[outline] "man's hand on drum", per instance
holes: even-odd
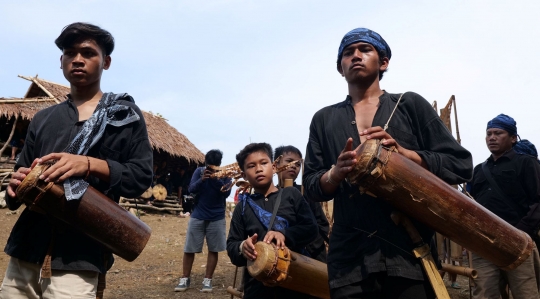
[[[39,178],[47,182],[52,181],[56,183],[60,183],[67,179],[71,177],[85,177],[88,171],[88,161],[86,156],[80,155],[76,155],[65,153],[52,153],[38,159],[38,163],[44,163],[48,161],[57,160],[57,162],[46,170]]]
[[[372,127],[360,132],[360,136],[364,136],[368,139],[378,139],[382,140],[382,144],[387,147],[394,146],[399,153],[409,159],[427,169],[427,166],[420,156],[415,151],[407,149],[399,145],[399,144],[388,132],[384,131],[382,127],[378,126],[376,127]]]
[[[276,246],[279,248],[284,249],[285,245],[285,237],[281,232],[275,231],[268,231],[268,232],[263,240],[263,242],[270,243],[274,240],[275,240]]]
[[[352,171],[353,167],[357,163],[356,156],[356,150],[352,150],[353,139],[349,138],[346,142],[345,146],[341,153],[338,157],[337,161],[332,171],[331,176],[331,180],[337,183],[339,183],[346,178],[348,174]]]
[[[257,256],[257,252],[256,252],[254,244],[257,242],[257,234],[255,233],[254,235],[247,238],[242,244],[241,252],[244,257],[249,260],[255,260]]]
[[[356,158],[356,150],[352,150],[353,138],[348,138],[344,148],[338,157],[335,165],[322,176],[320,180],[321,188],[324,194],[333,194],[337,189],[339,185],[347,176],[352,170],[357,161]]]
[[[7,187],[7,192],[9,196],[15,198],[16,196],[15,190],[17,189],[17,188],[21,183],[34,166],[38,164],[38,159],[35,159],[32,164],[30,168],[20,167],[17,171],[12,173],[11,178]]]

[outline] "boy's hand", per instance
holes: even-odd
[[[265,236],[263,242],[270,243],[274,240],[276,241],[276,246],[279,248],[284,249],[285,245],[285,237],[281,232],[275,231],[269,231]]]
[[[85,177],[88,170],[88,161],[86,156],[69,154],[67,153],[52,153],[38,159],[38,163],[42,163],[53,160],[57,160],[57,162],[46,170],[39,178],[47,182],[52,181],[56,183],[60,183],[67,179],[71,177]]]
[[[19,186],[26,176],[34,167],[38,163],[38,159],[35,159],[32,164],[30,168],[28,168],[20,167],[17,171],[12,173],[11,178],[7,187],[7,192],[9,196],[15,198],[16,196],[15,190],[16,190],[18,186]]]
[[[243,256],[247,259],[252,261],[256,259],[257,255],[254,244],[257,242],[257,235],[256,232],[253,236],[249,237],[243,242],[241,252]]]

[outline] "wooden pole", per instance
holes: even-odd
[[[51,99],[52,100],[56,102],[56,103],[60,103],[60,101],[51,93],[37,81],[37,76],[33,78],[30,78],[30,79],[27,77],[19,75],[19,77],[33,82],[35,84],[47,94]]]
[[[49,102],[54,101],[54,99],[48,98],[42,98],[38,99],[6,99],[0,100],[0,103],[25,103],[42,102]]]
[[[173,208],[167,207],[161,208],[153,206],[146,205],[140,204],[136,205],[138,204],[119,203],[120,206],[125,207],[133,208],[138,207],[139,209],[143,209],[159,211],[183,211],[183,209],[181,208]]]
[[[476,287],[476,283],[475,283],[474,279],[469,277],[469,289],[470,299],[472,299],[472,291],[473,287]],[[473,260],[472,253],[471,251],[467,249],[468,263],[470,268],[473,268]]]
[[[453,265],[445,263],[442,263],[442,270],[449,273],[465,276],[473,279],[478,277],[478,274],[476,270],[468,267],[458,266]]]
[[[456,96],[452,95],[451,99],[453,103],[454,109],[455,118],[456,128],[456,138],[458,143],[461,144],[460,134],[459,129],[458,120],[457,109],[455,97]]]
[[[4,145],[0,150],[0,157],[1,157],[3,153],[11,141],[13,137],[16,127],[17,122],[19,118],[19,116],[18,114],[15,118],[12,129],[8,138]]]

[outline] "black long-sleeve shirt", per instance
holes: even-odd
[[[283,191],[280,205],[276,215],[282,217],[288,221],[289,227],[280,231],[285,237],[285,243],[288,248],[296,252],[301,253],[306,245],[316,238],[318,228],[313,215],[308,205],[299,191],[295,188],[284,188]],[[247,262],[246,258],[240,253],[240,243],[257,232],[259,242],[263,240],[267,232],[265,228],[247,202],[244,209],[244,215],[242,215],[243,203],[236,204],[231,221],[229,233],[227,240],[227,251],[232,263],[237,266],[246,266]],[[244,298],[248,299],[251,298],[282,298],[286,299],[303,298],[305,295],[279,287],[266,287],[262,283],[251,277],[246,269],[244,273]],[[278,192],[271,193],[266,199],[263,194],[255,194],[251,196],[254,202],[268,212],[272,213],[277,199]]]
[[[360,144],[360,138],[356,123],[355,112],[349,95],[345,101],[323,108],[316,113],[311,122],[309,140],[307,145],[303,183],[307,195],[311,200],[324,201],[334,198],[334,224],[329,246],[328,265],[330,287],[335,288],[361,281],[371,273],[386,271],[388,275],[423,280],[422,270],[417,259],[410,254],[413,248],[409,235],[402,228],[395,225],[390,217],[393,208],[384,201],[365,194],[359,195],[358,188],[343,181],[334,194],[327,195],[322,192],[320,185],[320,177],[334,165],[348,138],[353,138],[353,149]],[[415,151],[427,165],[428,170],[449,184],[461,183],[470,179],[472,174],[472,155],[457,143],[429,103],[418,94],[407,92],[403,97],[390,122],[387,132],[404,148]],[[372,126],[384,126],[393,110],[400,95],[385,93],[379,97],[380,103],[373,120]],[[413,222],[427,243],[431,239],[433,232],[413,219]]]
[[[31,211],[26,207],[14,226],[4,250],[8,255],[31,263],[42,264],[48,248],[55,227],[55,239],[52,254],[52,269],[61,270],[86,270],[105,273],[104,258],[112,259],[112,254],[108,253],[104,256],[104,247],[84,234],[74,230],[48,216]],[[126,100],[118,100],[118,104],[132,107],[139,116],[141,120],[119,127],[107,126],[100,141],[89,150],[87,155],[107,161],[110,173],[110,182],[100,181],[97,177],[90,176],[88,182],[95,188],[113,200],[118,202],[120,196],[131,197],[139,196],[150,186],[152,178],[152,164],[153,156],[147,133],[145,121],[141,112],[134,102]],[[35,159],[54,152],[62,152],[82,128],[84,121],[79,121],[78,110],[70,99],[66,101],[38,112],[31,121],[25,144],[16,167],[29,167]],[[22,203],[18,199],[7,197],[8,207],[12,210],[18,209]]]
[[[306,250],[307,250],[311,258],[312,258],[325,263],[327,262],[327,256],[325,240],[328,242],[329,230],[329,223],[320,203],[312,201],[306,197],[304,197],[314,216],[318,226],[318,234],[316,238],[310,243],[306,246]],[[301,185],[294,183],[294,187],[299,191],[301,191]]]
[[[538,213],[531,213],[526,217],[528,212],[532,209],[536,209],[540,201],[540,166],[536,158],[525,154],[518,154],[512,149],[506,153],[495,161],[491,155],[487,160],[486,164],[494,180],[506,197],[504,199],[497,195],[486,178],[482,168],[482,164],[477,165],[474,170],[473,180],[471,182],[471,194],[476,200],[480,204],[510,224],[532,235],[537,227],[539,219],[531,219]]]

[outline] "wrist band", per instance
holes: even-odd
[[[327,177],[327,178],[326,182],[331,184],[335,186],[338,186],[339,184],[332,180],[331,176],[333,168],[336,166],[334,165],[332,165],[332,166],[328,172]]]
[[[87,180],[90,174],[90,161],[88,156],[86,156],[87,160],[88,166],[85,178],[83,179],[86,180]]]
[[[242,241],[239,247],[240,253],[240,255],[243,255],[243,249],[242,251],[243,247],[244,242],[245,244],[245,239],[244,241]]]

